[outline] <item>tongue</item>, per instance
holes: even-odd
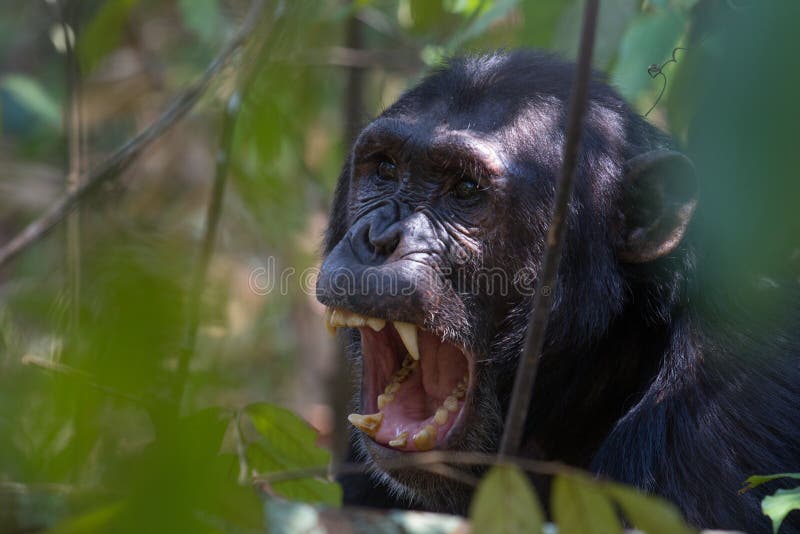
[[[380,426],[373,436],[374,441],[400,450],[413,451],[429,450],[445,438],[452,427],[463,404],[468,378],[466,360],[459,349],[452,345],[443,343],[435,336],[426,332],[420,332],[420,349],[421,357],[419,363],[407,356],[401,368],[392,378],[383,393],[378,398],[378,405],[382,418]]]

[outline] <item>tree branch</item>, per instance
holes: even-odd
[[[49,209],[20,232],[0,249],[0,268],[21,252],[43,237],[70,213],[80,202],[101,185],[119,176],[142,152],[148,146],[173,126],[191,110],[206,90],[210,83],[246,41],[256,26],[264,7],[264,0],[254,0],[252,5],[241,27],[237,33],[214,60],[208,66],[201,77],[175,98],[162,115],[153,124],[120,147],[107,159],[94,170],[81,175],[77,188],[54,202]]]
[[[499,452],[501,457],[516,455],[521,443],[523,430],[533,392],[538,364],[543,345],[552,303],[552,295],[558,272],[566,226],[567,212],[571,196],[591,73],[591,62],[594,43],[599,0],[587,0],[584,13],[579,54],[571,92],[563,162],[558,182],[551,221],[547,235],[543,267],[538,277],[536,291],[525,339],[525,345],[516,376]]]

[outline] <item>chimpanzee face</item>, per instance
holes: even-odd
[[[497,446],[541,258],[562,151],[571,66],[533,53],[462,60],[433,75],[366,127],[356,141],[338,186],[318,289],[319,300],[328,306],[327,325],[331,330],[344,329],[360,377],[351,422],[360,432],[359,443],[379,468],[382,459],[434,449],[494,450]],[[625,284],[621,264],[664,256],[679,242],[694,201],[689,197],[673,203],[672,188],[627,186],[632,167],[640,177],[651,164],[627,165],[629,158],[665,139],[631,114],[609,88],[596,82],[592,89],[575,194],[568,220],[568,238],[556,293],[551,345],[566,345],[598,335],[620,309]],[[435,493],[438,482],[419,473],[392,472],[391,476],[416,494]],[[645,196],[654,209],[623,210],[626,199]],[[665,204],[683,209],[686,216],[661,223]],[[632,131],[643,127],[653,138],[631,140]],[[598,303],[591,314],[581,314],[581,306],[589,300]],[[658,162],[682,161],[671,153]]]

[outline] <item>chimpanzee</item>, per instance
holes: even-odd
[[[403,503],[444,512],[465,513],[471,495],[468,487],[419,469],[383,470],[382,461],[432,449],[496,452],[531,307],[564,146],[568,101],[575,66],[543,53],[518,51],[451,60],[404,95],[358,135],[337,185],[317,294],[328,308],[327,327],[343,329],[359,387],[354,402],[354,454],[374,465],[374,476],[344,480],[346,501],[357,504]],[[521,455],[567,463],[663,496],[677,504],[692,525],[766,532],[770,524],[759,508],[763,492],[736,493],[748,475],[800,471],[800,321],[776,317],[769,332],[749,328],[750,310],[717,316],[694,276],[703,251],[692,240],[692,218],[697,202],[697,182],[693,162],[675,150],[671,138],[642,119],[596,74],[591,82],[563,258],[553,296],[554,303],[525,432]],[[797,528],[797,518],[784,529]]]

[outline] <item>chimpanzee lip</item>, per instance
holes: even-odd
[[[471,397],[474,359],[467,350],[413,324],[364,316],[342,309],[332,309],[326,315],[326,323],[331,330],[340,327],[357,327],[361,333],[362,371],[361,406],[364,414],[350,414],[349,421],[384,451],[380,454],[393,452],[406,453],[448,448],[456,440]]]

